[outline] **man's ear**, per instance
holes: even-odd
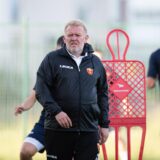
[[[65,36],[63,36],[63,40],[65,44]]]
[[[85,39],[86,41],[87,42],[89,38],[89,35],[86,35]]]

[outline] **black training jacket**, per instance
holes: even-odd
[[[68,53],[65,46],[61,49],[51,52],[45,57],[40,66],[37,73],[36,90],[36,96],[39,102],[41,103],[45,110],[45,128],[54,130],[59,131],[95,131],[98,129],[98,125],[107,129],[109,124],[108,116],[108,112],[109,108],[108,103],[108,91],[106,79],[106,74],[103,66],[101,62],[98,57],[92,54],[93,50],[89,44],[85,44],[84,49],[82,54],[88,53],[88,55],[83,58],[79,68],[75,62]],[[62,111],[64,111],[70,117],[72,121],[73,127],[68,129],[61,127],[55,119],[55,115]]]

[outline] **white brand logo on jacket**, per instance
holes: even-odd
[[[60,65],[60,68],[73,69],[73,67],[71,66],[64,65]]]
[[[51,159],[58,159],[57,156],[53,155],[48,155],[47,153],[47,157]]]

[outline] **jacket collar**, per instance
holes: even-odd
[[[85,43],[82,54],[80,55],[85,55],[87,51],[88,55],[89,55],[93,53],[94,51],[91,45],[87,43]]]

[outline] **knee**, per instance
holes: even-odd
[[[20,159],[23,160],[30,160],[33,156],[34,155],[30,149],[26,148],[22,148],[20,152]]]
[[[23,145],[20,152],[20,159],[23,160],[31,160],[34,155],[37,151],[35,147],[31,144],[23,144]]]

